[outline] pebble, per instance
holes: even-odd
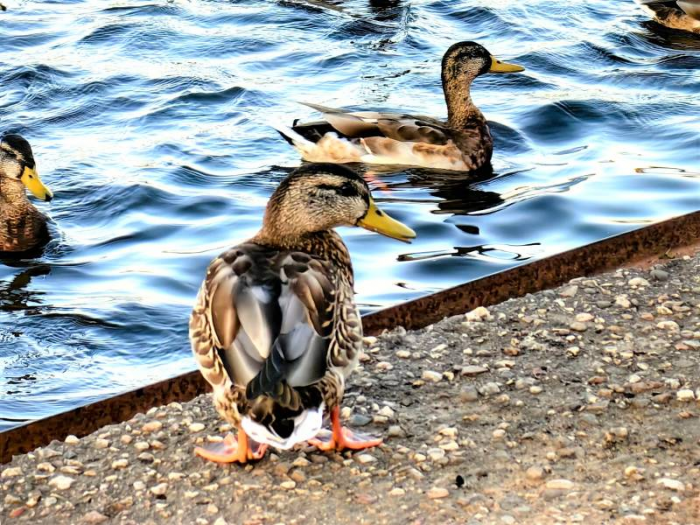
[[[110,441],[106,439],[100,438],[99,438],[94,441],[94,448],[99,449],[105,449],[109,447],[110,445]]]
[[[112,469],[118,470],[125,469],[128,465],[128,460],[123,458],[124,459],[120,459],[113,461],[111,465]]]
[[[538,466],[532,466],[527,469],[525,474],[528,479],[532,481],[540,481],[545,477],[545,472],[543,468]]]
[[[2,471],[0,478],[6,478],[17,477],[22,475],[22,471],[21,467],[11,467]]]
[[[150,448],[150,446],[147,442],[143,441],[139,441],[134,444],[134,447],[137,451],[142,452]]]
[[[393,488],[389,493],[390,496],[402,496],[406,493],[404,489],[397,487],[395,488]]]
[[[205,425],[201,423],[191,423],[188,428],[190,432],[195,433],[200,432],[205,429]]]
[[[680,329],[679,324],[674,321],[666,320],[668,321],[662,321],[657,324],[657,328],[670,331],[679,331]]]
[[[489,382],[482,386],[479,390],[481,394],[486,396],[500,393],[500,388],[498,384],[494,382]]]
[[[69,435],[65,438],[64,442],[67,444],[71,445],[75,445],[79,443],[81,441],[74,435]]]
[[[563,288],[558,294],[562,297],[569,298],[573,297],[577,294],[578,290],[578,286],[574,285],[573,285]]]
[[[592,314],[588,313],[580,313],[576,315],[575,320],[582,323],[590,322],[590,321],[594,320],[594,316]]]
[[[669,277],[669,273],[663,270],[657,269],[655,269],[650,272],[651,277],[659,281],[667,281]]]
[[[645,279],[641,277],[636,277],[629,280],[628,283],[629,286],[649,286],[649,282]]]
[[[460,397],[463,402],[472,402],[478,400],[478,392],[475,386],[468,385],[463,388],[461,392]]]
[[[588,325],[584,322],[574,321],[569,326],[570,329],[579,332],[583,332],[587,330],[588,329]]]
[[[427,493],[428,498],[433,499],[438,499],[445,498],[449,496],[449,492],[446,488],[438,487],[434,487],[429,489]]]
[[[462,376],[470,376],[468,377],[474,376],[485,373],[489,371],[488,367],[475,365],[469,365],[462,368],[461,373]]]
[[[695,397],[694,392],[690,389],[680,389],[676,394],[677,399],[680,401],[691,401],[695,399]]]
[[[388,428],[387,433],[388,437],[404,437],[405,433],[402,428],[398,425],[393,425]]]
[[[359,462],[361,464],[367,464],[372,463],[377,461],[377,459],[373,456],[371,454],[363,453],[364,454],[359,454],[355,456],[355,460]]]
[[[149,433],[156,432],[162,429],[163,425],[162,422],[158,421],[152,421],[147,423],[142,426],[142,431],[145,433]]]
[[[615,299],[615,304],[623,308],[629,308],[631,307],[631,303],[627,297],[628,296],[622,295],[617,295]]]
[[[411,354],[411,352],[407,350],[399,350],[394,354],[398,357],[402,359],[406,359],[410,358]]]
[[[534,385],[536,386],[532,386],[529,388],[529,392],[534,395],[538,395],[538,394],[542,393],[543,389],[541,386]]]
[[[144,482],[142,481],[136,480],[132,485],[134,489],[134,490],[139,491],[145,490],[146,486]]]
[[[441,373],[430,370],[426,370],[422,372],[421,378],[426,381],[437,382],[438,382],[442,379],[443,375]]]
[[[506,434],[506,431],[502,429],[497,429],[492,432],[492,436],[494,440],[503,440]]]
[[[67,476],[58,475],[50,480],[48,485],[59,490],[66,490],[71,487],[75,480]]]
[[[281,483],[280,482],[280,487],[286,490],[291,490],[295,488],[297,484],[296,483],[296,482],[292,480],[288,480]]]
[[[481,306],[469,312],[467,312],[465,316],[467,321],[472,322],[479,322],[491,319],[491,315],[488,309],[482,306]]]
[[[685,484],[681,481],[670,478],[662,478],[657,481],[657,483],[667,489],[679,492],[683,492],[685,489]]]
[[[162,496],[166,494],[168,489],[168,483],[160,483],[150,488],[149,491],[153,494],[157,496]]]
[[[81,521],[88,524],[99,524],[104,522],[108,520],[109,518],[97,511],[94,510],[89,512],[84,515]]]
[[[545,486],[547,489],[564,490],[570,490],[574,488],[575,484],[571,481],[567,479],[553,479],[546,482]]]

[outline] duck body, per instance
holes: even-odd
[[[0,252],[7,254],[19,254],[33,251],[45,245],[50,238],[46,216],[34,207],[27,197],[26,189],[30,190],[38,199],[49,201],[54,196],[43,184],[39,178],[31,148],[26,140],[18,135],[5,135],[0,141]]]
[[[446,170],[475,171],[489,164],[492,156],[493,140],[485,117],[472,101],[470,94],[471,83],[478,76],[487,72],[511,72],[522,71],[523,67],[502,63],[491,56],[484,47],[473,42],[459,42],[447,50],[442,62],[442,83],[448,110],[448,119],[444,121],[425,116],[367,111],[354,112],[308,103],[304,104],[323,113],[321,121],[302,123],[296,120],[291,128],[281,127],[277,129],[287,141],[298,149],[305,160],[313,162],[388,164],[415,166]]]
[[[655,19],[659,23],[670,28],[700,34],[700,0],[637,0],[637,3]]]
[[[224,252],[210,264],[190,318],[190,336],[193,352],[202,374],[212,386],[214,403],[221,416],[239,429],[237,438],[229,436],[222,444],[196,450],[203,457],[216,461],[246,461],[262,457],[268,444],[285,450],[302,441],[310,441],[322,448],[337,447],[362,448],[379,444],[382,440],[363,440],[339,426],[339,406],[344,394],[346,379],[357,365],[362,346],[362,324],[353,297],[353,271],[349,254],[339,235],[331,229],[338,224],[357,225],[405,240],[414,235],[412,231],[376,209],[363,179],[347,168],[331,165],[310,165],[298,170],[285,179],[270,199],[261,231],[251,239]],[[329,442],[313,441],[319,433],[325,413],[331,414],[335,434]]]

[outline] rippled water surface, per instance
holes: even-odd
[[[700,207],[700,38],[657,26],[630,0],[554,2],[541,0],[441,1],[108,0],[39,2],[7,0],[9,11],[0,14],[0,131],[22,132],[32,143],[40,172],[57,197],[50,205],[38,204],[52,218],[54,239],[40,259],[0,263],[0,427],[50,414],[194,368],[187,340],[187,317],[206,265],[220,250],[255,233],[268,195],[299,159],[269,125],[315,114],[294,101],[305,100],[333,106],[401,110],[445,116],[438,69],[443,51],[456,40],[477,40],[498,56],[528,68],[520,75],[479,77],[473,87],[473,98],[491,121],[496,141],[493,175],[477,178],[414,169],[374,175],[375,194],[389,212],[418,231],[418,240],[410,246],[355,229],[342,231],[356,264],[358,301],[367,312]]]

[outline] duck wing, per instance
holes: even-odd
[[[246,389],[249,399],[265,394],[276,399],[291,394],[288,387],[306,386],[322,379],[327,369],[327,355],[332,332],[335,307],[334,276],[329,262],[301,252],[282,252],[252,243],[246,243],[229,250],[213,261],[209,268],[191,319],[190,334],[194,352],[203,375],[214,387],[226,383],[227,378],[235,385]]]
[[[357,112],[351,112],[341,109],[303,102],[303,104],[324,114],[322,123],[330,126],[344,137],[353,138],[383,137],[403,142],[423,143],[435,145],[445,145],[450,139],[450,131],[443,123],[435,119],[428,117],[403,114],[367,111]],[[307,124],[296,125],[292,128],[302,135],[307,136],[297,128],[318,128],[320,123],[316,122]]]

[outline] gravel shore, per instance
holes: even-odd
[[[408,332],[400,328],[376,338],[368,338],[362,369],[352,376],[342,412],[349,425],[386,438],[383,446],[357,453],[323,454],[308,446],[267,455],[260,463],[244,466],[210,464],[192,455],[194,445],[222,437],[230,428],[216,415],[207,395],[188,403],[157,407],[122,424],[109,426],[83,439],[69,438],[17,458],[0,468],[0,519],[1,523],[244,524],[349,523],[432,524],[535,524],[566,523],[599,524],[700,524],[700,257],[696,255],[661,262],[648,269],[624,269],[597,277],[577,279],[564,286],[450,318],[420,331]]]

